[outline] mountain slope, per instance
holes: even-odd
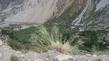
[[[37,24],[41,24],[43,23],[51,17],[54,16],[58,16],[61,11],[65,11],[63,10],[68,6],[71,1],[74,1],[72,0],[66,0],[68,1],[64,0],[7,0],[9,1],[5,0],[7,1],[3,0],[0,0],[1,3],[0,4],[1,7],[0,8],[1,8],[0,13],[0,22],[1,24],[4,23],[6,24],[4,25],[15,24],[30,23],[30,24],[33,23]]]
[[[70,5],[68,9],[64,11],[64,13],[59,17],[58,17],[51,19],[48,21],[49,25],[52,25],[57,23],[59,25],[68,26],[67,28],[70,27],[75,29],[75,28],[81,31],[88,30],[93,30],[97,29],[95,30],[105,29],[109,27],[109,17],[108,19],[109,15],[109,0],[76,0],[71,4],[73,5]]]

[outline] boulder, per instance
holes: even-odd
[[[57,60],[60,61],[74,61],[72,56],[63,54],[56,56]]]

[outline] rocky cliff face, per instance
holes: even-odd
[[[64,9],[72,0],[66,0],[68,1],[64,0],[0,0],[0,24],[3,24],[3,25],[0,26],[3,26],[4,25],[5,22],[5,25],[14,24],[18,23],[17,24],[21,23],[19,24],[24,23],[34,23],[41,24],[45,22],[45,21],[51,17],[56,15],[57,13],[58,11],[58,13]]]

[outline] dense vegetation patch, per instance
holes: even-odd
[[[13,48],[17,50],[20,49],[20,50],[24,49],[27,50],[31,50],[39,52],[43,52],[54,49],[60,52],[65,53],[72,51],[70,50],[72,49],[70,44],[68,40],[67,42],[66,39],[64,39],[61,33],[57,27],[56,26],[54,27],[50,30],[49,31],[46,27],[42,26],[38,26],[40,27],[31,27],[26,29],[18,30],[20,31],[10,30],[3,30],[2,33],[9,36],[9,37],[12,39],[8,41],[8,44]]]
[[[101,51],[109,48],[107,48],[109,45],[109,43],[107,39],[106,39],[108,32],[109,31],[101,30],[94,31],[88,30],[85,31],[83,31],[78,33],[78,37],[76,37],[72,43],[74,44],[72,45],[78,45],[78,46],[79,49],[84,50],[90,52],[94,52]]]
[[[32,33],[33,33],[38,30],[37,29],[36,27],[31,27],[29,28],[20,30],[16,31],[17,30],[10,30],[12,29],[8,30],[2,30],[2,33],[8,35],[9,35],[9,37],[13,39],[18,40],[18,42],[19,42],[23,43],[21,44],[28,43],[30,42],[28,41],[30,38]]]
[[[32,41],[28,40],[31,38],[31,34],[32,34],[38,30],[36,27],[30,27],[28,28],[19,30],[7,29],[2,29],[2,34],[7,35],[11,38],[8,42],[8,43],[12,48],[17,50],[28,49],[31,47],[31,43],[30,42]]]

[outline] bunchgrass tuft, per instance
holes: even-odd
[[[35,45],[36,46],[39,51],[40,49],[40,52],[42,52],[50,50],[56,50],[63,53],[66,53],[71,51],[71,47],[68,41],[64,41],[63,37],[62,39],[62,34],[60,33],[58,28],[55,26],[53,27],[51,31],[48,31],[47,28],[44,27],[44,26],[40,26],[42,27],[39,27],[39,29],[36,33],[32,34],[31,39],[30,39],[34,46]]]
[[[18,57],[14,55],[13,55],[10,57],[10,61],[19,61]]]

